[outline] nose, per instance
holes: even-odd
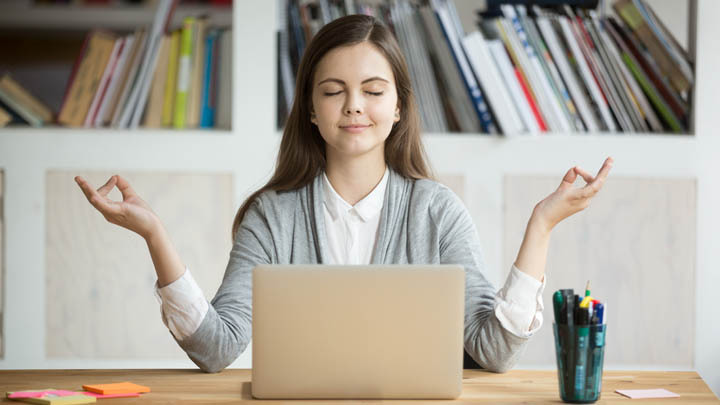
[[[346,98],[346,104],[344,108],[345,115],[351,115],[355,114],[360,115],[362,114],[362,107],[360,101],[361,97],[354,95],[352,95]]]

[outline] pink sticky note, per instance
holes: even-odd
[[[100,394],[92,392],[86,391],[82,392],[81,393],[81,394],[94,397],[98,399],[115,398],[121,398],[138,397],[141,395],[138,393],[130,393],[108,394]]]
[[[616,390],[616,392],[622,395],[632,399],[662,398],[676,398],[681,396],[665,389],[629,389],[627,390]]]
[[[42,398],[48,395],[65,396],[78,395],[81,393],[77,392],[64,390],[41,390],[37,391],[19,391],[8,395],[8,399],[31,398]]]

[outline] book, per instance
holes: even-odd
[[[219,69],[218,75],[219,81],[223,85],[218,85],[218,92],[215,123],[216,128],[231,130],[232,116],[232,91],[233,87],[232,68],[232,56],[233,52],[232,43],[233,32],[232,29],[225,29],[221,31],[219,39],[219,51],[218,55],[219,59],[218,65]]]
[[[158,59],[152,81],[149,99],[144,115],[143,126],[150,128],[160,128],[162,125],[162,119],[165,95],[165,87],[167,79],[167,75],[169,59],[168,57],[171,39],[171,35],[166,35],[162,38],[158,54]]]
[[[629,51],[634,57],[636,62],[659,93],[678,118],[684,120],[689,111],[689,107],[670,84],[663,77],[655,63],[648,57],[640,44],[629,29],[610,16],[607,20],[621,38],[623,42]]]
[[[180,45],[180,51],[178,67],[178,75],[176,84],[175,103],[173,117],[173,126],[177,129],[184,129],[186,126],[186,117],[188,93],[190,86],[192,65],[193,39],[196,21],[195,17],[190,16],[183,19],[183,27],[181,32]]]
[[[537,19],[538,27],[546,41],[546,43],[567,86],[568,91],[572,98],[582,120],[585,129],[591,132],[598,132],[600,128],[597,118],[590,105],[585,91],[581,84],[580,79],[570,65],[567,56],[567,50],[558,35],[549,17],[542,16]]]
[[[424,34],[417,26],[414,11],[407,0],[399,0],[390,6],[390,13],[396,36],[402,48],[407,50],[406,55],[412,86],[415,91],[417,104],[423,126],[428,132],[447,132],[447,123],[442,104],[439,90],[433,74],[429,55],[423,39]]]
[[[647,20],[636,6],[636,2],[632,0],[618,0],[612,5],[617,13],[637,36],[657,63],[661,71],[668,79],[673,87],[680,92],[684,92],[688,90],[691,84],[690,78],[685,76],[677,61],[668,53],[668,49],[661,43],[659,38],[649,25]]]
[[[491,108],[504,135],[517,135],[526,130],[523,125],[518,112],[496,66],[483,36],[479,31],[475,31],[462,39],[462,44],[471,66],[488,99]]]
[[[526,10],[523,5],[518,7],[521,22],[527,33],[530,43],[535,49],[544,72],[548,79],[556,98],[559,102],[566,119],[574,130],[583,132],[585,128],[573,101],[554,61],[548,50],[545,40],[540,33],[535,20],[528,17]]]
[[[53,118],[53,114],[49,107],[47,106],[12,78],[9,73],[5,73],[0,79],[0,98],[5,104],[10,109],[22,117],[23,120],[36,127],[40,127],[47,122],[52,122]]]
[[[161,126],[166,127],[172,127],[175,97],[177,76],[178,76],[178,70],[180,47],[180,40],[181,30],[174,30],[171,35],[168,55],[166,80],[164,92],[162,116]]]
[[[587,13],[584,21],[601,58],[603,64],[606,68],[610,77],[610,83],[616,90],[620,102],[634,130],[646,132],[649,129],[642,116],[641,112],[627,83],[610,51],[611,41],[605,36],[602,28],[599,23],[599,18],[593,10]]]
[[[598,111],[604,125],[602,129],[606,129],[612,132],[617,130],[614,120],[608,107],[607,102],[598,85],[580,47],[576,34],[569,17],[565,16],[558,16],[557,20],[560,24],[566,42],[573,55],[574,60],[577,65],[584,83],[589,92],[594,106]]]
[[[199,127],[204,128],[210,128],[214,127],[214,122],[216,105],[217,89],[217,40],[219,33],[219,29],[211,29],[208,33],[205,45],[205,64],[202,91],[202,96],[201,111]]]
[[[117,60],[122,51],[125,42],[125,38],[116,38],[114,46],[109,60],[106,66],[84,121],[84,127],[88,128],[93,126],[101,105],[102,100],[106,93],[110,80],[111,79],[117,64]]]
[[[202,92],[202,86],[204,74],[205,41],[206,33],[208,26],[208,18],[203,16],[196,19],[196,23],[193,32],[193,37],[192,66],[190,80],[190,86],[187,97],[186,128],[197,128],[199,124]]]
[[[68,84],[69,88],[68,94],[60,110],[58,122],[64,125],[77,127],[82,126],[93,98],[98,88],[100,81],[115,45],[116,36],[112,33],[99,30],[93,30],[87,34],[89,38],[86,50],[82,57],[77,73]]]
[[[135,82],[128,102],[119,123],[120,128],[129,128],[134,129],[138,127],[140,120],[145,109],[149,93],[151,80],[156,68],[159,52],[162,40],[167,32],[167,27],[171,18],[178,0],[159,0],[158,5],[151,28],[148,45],[142,61],[141,69]]]
[[[423,5],[419,10],[422,21],[432,44],[430,51],[437,62],[437,75],[444,84],[447,94],[448,102],[456,118],[458,129],[463,132],[475,133],[480,131],[480,123],[477,115],[472,105],[472,101],[464,86],[463,80],[458,69],[448,43],[443,34],[439,19],[435,11],[428,5]]]
[[[500,39],[492,39],[487,41],[488,45],[493,61],[495,62],[502,77],[503,82],[508,89],[522,120],[524,128],[531,134],[536,134],[540,132],[540,127],[535,117],[528,101],[519,82],[504,45]]]
[[[6,110],[4,108],[0,107],[0,128],[5,127],[6,125],[12,121],[12,117],[10,113]]]
[[[130,58],[127,62],[118,85],[118,90],[111,102],[111,110],[108,111],[111,116],[108,120],[111,126],[119,129],[120,119],[137,77],[138,70],[140,65],[142,56],[147,46],[149,33],[146,29],[141,28],[136,34],[132,52],[129,56]]]
[[[484,97],[483,93],[476,80],[461,47],[458,32],[450,14],[449,6],[446,0],[431,0],[431,5],[437,14],[439,18],[444,35],[452,51],[457,66],[463,77],[466,89],[470,97],[473,101],[473,105],[480,121],[482,129],[485,133],[497,133],[498,131]]]
[[[628,113],[622,104],[616,88],[613,84],[608,68],[603,59],[598,45],[592,34],[592,32],[587,26],[587,21],[582,18],[578,15],[574,15],[571,20],[576,29],[580,46],[585,54],[589,66],[609,106],[611,113],[624,132],[630,132],[634,130]]]
[[[599,20],[598,23],[601,28],[600,32],[606,39],[610,53],[616,62],[625,79],[625,81],[630,88],[633,99],[637,104],[643,118],[648,124],[653,131],[659,132],[663,132],[663,126],[652,108],[644,93],[628,68],[622,59],[620,46],[610,37],[614,36],[611,32],[613,29],[606,20]]]
[[[117,58],[116,65],[109,79],[105,93],[102,97],[93,125],[95,128],[107,125],[110,121],[112,108],[117,99],[119,83],[127,66],[129,57],[135,44],[135,34],[130,34],[124,37],[124,43],[120,52]]]
[[[569,125],[563,118],[558,101],[554,99],[554,96],[539,65],[539,61],[534,51],[527,41],[525,33],[515,13],[515,9],[511,6],[501,6],[504,17],[499,18],[504,33],[503,38],[506,42],[506,47],[512,48],[512,53],[516,67],[520,70],[525,78],[525,85],[534,98],[537,107],[550,130],[557,132],[570,130]]]
[[[622,59],[643,91],[662,119],[674,132],[680,132],[684,129],[684,125],[675,113],[669,103],[661,95],[662,93],[649,77],[648,72],[643,70],[640,62],[635,56],[626,42],[622,37],[616,27],[612,24],[613,20],[609,18],[607,26],[608,31],[614,39],[616,44],[620,47]]]

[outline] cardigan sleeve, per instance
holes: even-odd
[[[221,284],[197,330],[191,335],[181,340],[176,340],[192,361],[206,372],[218,372],[228,366],[245,351],[252,337],[252,269],[259,264],[268,264],[274,262],[276,256],[271,233],[262,209],[261,196],[252,203],[236,233],[228,264]]]
[[[459,264],[464,267],[466,276],[465,297],[464,347],[468,354],[482,367],[493,372],[506,372],[514,366],[524,351],[528,342],[528,336],[517,336],[504,327],[496,315],[497,303],[497,291],[485,276],[486,269],[480,246],[479,235],[467,210],[459,198],[445,186],[440,186],[435,195],[431,207],[431,216],[439,232],[439,243],[440,263],[445,264]]]

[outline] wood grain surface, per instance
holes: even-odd
[[[511,404],[534,404],[563,403],[559,398],[556,371],[515,370],[502,374],[473,370],[464,370],[462,397],[456,400],[433,400],[429,401],[409,400],[295,400],[291,401],[253,400],[251,396],[251,369],[228,369],[216,374],[209,374],[193,369],[182,369],[166,370],[146,369],[142,370],[0,370],[0,390],[3,394],[8,391],[49,388],[73,390],[80,390],[82,385],[128,381],[150,387],[151,392],[143,395],[139,398],[100,400],[117,405],[127,404],[216,403],[237,403],[252,402],[268,404],[290,403],[294,404],[329,403],[456,404],[474,403]],[[676,399],[640,400],[633,401],[644,404],[720,404],[718,400],[696,372],[626,371],[606,371],[603,378],[602,394],[597,404],[627,404],[630,400],[615,393],[615,389],[639,389],[664,388],[681,395]],[[18,403],[4,398],[3,403]]]

